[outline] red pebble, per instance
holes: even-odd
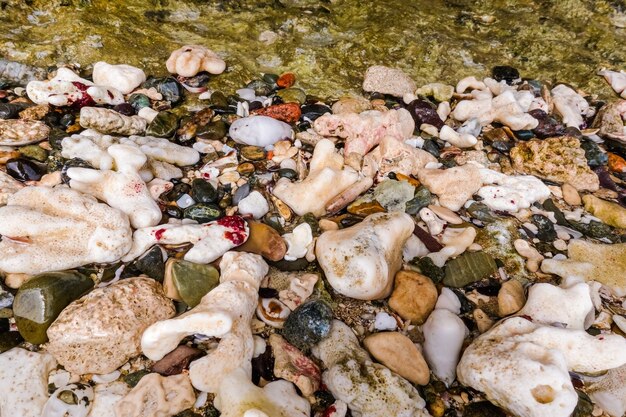
[[[276,83],[279,87],[284,88],[288,88],[294,85],[296,80],[295,74],[291,73],[283,73],[278,79]]]
[[[92,97],[85,91],[90,87],[80,82],[71,82],[76,87],[82,92],[82,96],[71,104],[73,107],[78,108],[94,106],[96,104]]]
[[[278,104],[263,108],[253,111],[254,114],[266,116],[288,123],[295,123],[299,120],[301,116],[301,111],[299,103],[285,103],[283,104]]]

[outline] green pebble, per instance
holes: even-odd
[[[449,287],[457,288],[461,288],[486,278],[497,271],[498,268],[495,261],[491,256],[484,252],[467,252],[448,262],[445,267],[445,276],[443,280],[443,284]]]
[[[185,304],[192,308],[199,304],[201,299],[205,295],[219,284],[219,274],[216,268],[210,265],[198,264],[182,260],[177,260],[169,264],[172,281],[180,296]]]

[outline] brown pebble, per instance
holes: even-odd
[[[260,222],[248,221],[250,232],[249,237],[245,243],[237,248],[235,250],[258,254],[271,261],[279,261],[283,258],[287,250],[286,244],[278,232],[270,226]]]
[[[564,183],[562,187],[563,198],[567,204],[574,206],[580,206],[582,203],[581,197],[575,187],[574,187],[568,183]]]
[[[398,272],[395,277],[394,289],[388,301],[390,307],[404,319],[410,321],[415,324],[423,324],[426,320],[434,308],[437,301],[438,294],[436,287],[430,278],[413,271],[403,271]]]
[[[180,345],[161,359],[152,365],[151,370],[162,375],[167,376],[179,374],[183,372],[183,370],[187,369],[190,363],[194,360],[204,356],[204,352],[198,349],[184,345]]]
[[[523,286],[519,281],[513,279],[503,283],[498,293],[498,307],[500,316],[503,317],[513,314],[520,310],[524,306],[526,299]]]
[[[297,103],[282,103],[267,107],[256,110],[251,113],[261,115],[273,118],[282,121],[286,123],[296,123],[300,119],[301,113],[300,105]]]
[[[430,377],[430,372],[428,366],[421,353],[409,338],[397,332],[381,332],[369,336],[364,339],[363,344],[373,357],[391,370],[415,384],[424,385],[428,384]]]

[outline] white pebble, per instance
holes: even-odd
[[[158,114],[158,111],[155,110],[149,107],[143,107],[138,111],[137,115],[150,123]]]
[[[283,160],[282,160],[280,164],[280,167],[284,169],[290,169],[295,170],[297,169],[297,165],[295,161],[292,159],[288,158]]]
[[[240,201],[238,205],[238,209],[239,213],[243,215],[250,214],[256,219],[263,217],[269,210],[269,206],[266,199],[261,193],[257,191],[253,191],[246,197]]]
[[[116,380],[120,377],[121,373],[119,370],[116,370],[112,372],[107,374],[100,375],[94,374],[91,379],[95,382],[99,384],[100,383],[107,383],[112,382]]]
[[[445,309],[455,314],[460,314],[461,308],[461,303],[457,295],[449,288],[443,287],[441,293],[438,298],[436,304],[435,309]]]
[[[554,248],[560,251],[565,251],[567,248],[567,244],[564,240],[558,239],[556,239],[553,243]]]
[[[187,194],[183,194],[176,202],[176,203],[180,208],[184,209],[193,205],[196,202]]]
[[[397,327],[397,323],[394,317],[385,312],[380,312],[376,314],[374,326],[376,330],[395,330]]]
[[[308,223],[302,223],[292,230],[293,231],[282,236],[286,243],[288,248],[286,253],[284,259],[288,261],[293,261],[303,257],[307,254],[309,247],[313,241],[312,229]]]

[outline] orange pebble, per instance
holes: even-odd
[[[288,88],[294,85],[296,80],[295,74],[291,73],[283,73],[278,79],[276,83],[279,87],[284,88]]]
[[[612,153],[608,153],[608,166],[611,172],[626,172],[626,160],[618,155]]]
[[[288,123],[295,123],[300,119],[301,113],[300,105],[297,103],[284,103],[282,104],[278,104],[263,108],[253,111],[254,114],[262,115],[270,117]]]
[[[268,160],[271,160],[272,159],[274,155],[273,151],[268,151],[266,156]]]

